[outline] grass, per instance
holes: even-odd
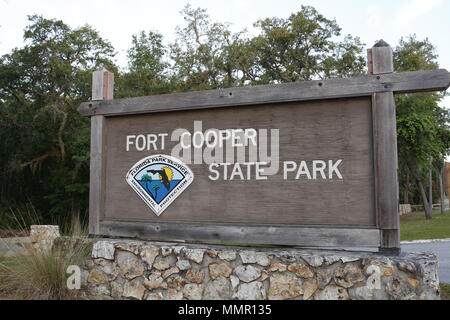
[[[440,286],[441,296],[441,300],[450,300],[450,284],[441,283]]]
[[[13,256],[6,258],[0,258],[0,297],[12,299],[56,300],[67,299],[75,299],[80,298],[82,293],[78,290],[69,290],[67,287],[67,270],[69,266],[74,265],[81,266],[91,251],[92,241],[87,241],[86,243],[82,242],[76,246],[64,245],[51,248],[37,248],[31,244],[24,244],[24,251],[18,252]],[[61,228],[64,235],[75,236],[80,236],[87,235],[87,225],[81,221],[78,215],[73,215],[71,221],[67,221]],[[21,235],[25,232],[28,232],[28,225],[31,220],[22,216],[15,215],[12,220],[15,222],[12,228],[8,228],[9,231],[14,230]],[[33,224],[40,224],[38,220],[33,220]]]
[[[0,295],[13,299],[57,300],[66,299],[78,299],[80,292],[77,290],[69,290],[67,287],[67,268],[72,265],[76,265],[80,266],[89,253],[90,246],[83,246],[76,249],[66,247],[50,250],[45,250],[37,249],[30,245],[26,247],[25,253],[21,253],[0,262]]]
[[[82,214],[78,211],[69,212],[63,215],[57,215],[44,219],[36,210],[32,203],[30,202],[20,207],[14,208],[8,208],[0,207],[0,238],[27,236],[31,225],[58,225],[60,230],[61,235],[74,236],[82,236],[88,234],[88,217]]]
[[[422,240],[431,239],[435,239],[450,238],[450,212],[445,212],[443,216],[439,210],[433,210],[433,219],[427,220],[423,212],[414,212],[400,217],[400,237],[402,241]]]

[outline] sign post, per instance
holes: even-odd
[[[393,92],[381,92],[372,94],[373,134],[374,139],[375,169],[375,178],[376,206],[378,221],[378,225],[381,231],[381,236],[380,251],[387,253],[396,253],[400,251],[399,218],[398,210],[399,206],[398,168],[397,149],[396,116],[394,94]],[[369,75],[375,75],[381,79],[381,75],[389,74],[393,74],[393,55],[392,48],[382,40],[376,43],[374,47],[368,50]]]

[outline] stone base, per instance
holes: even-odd
[[[184,299],[191,300],[211,299],[264,300],[294,299],[299,300],[336,300],[439,299],[438,261],[433,253],[408,254],[400,257],[385,256],[371,253],[354,253],[342,251],[313,251],[301,249],[279,249],[217,246],[120,240],[100,240],[93,245],[92,258],[87,261],[83,274],[83,286],[89,296],[117,299],[178,300]]]

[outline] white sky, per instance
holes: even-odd
[[[169,0],[73,0],[69,1],[51,0],[0,0],[0,55],[7,53],[14,47],[20,47],[23,43],[23,30],[27,23],[27,15],[40,14],[47,18],[58,18],[73,27],[77,27],[87,23],[99,31],[102,37],[110,41],[117,51],[117,63],[122,67],[126,67],[126,51],[130,45],[132,35],[144,30],[157,30],[164,35],[166,43],[173,40],[175,27],[184,23],[179,12],[188,2],[194,7],[206,8],[213,20],[232,23],[232,29],[236,31],[246,28],[254,34],[255,30],[252,25],[257,19],[268,17],[286,17],[300,9],[301,4],[313,6],[327,18],[336,18],[337,22],[342,28],[342,33],[360,37],[367,47],[372,46],[376,40],[382,38],[393,46],[397,44],[400,37],[415,33],[421,39],[428,37],[436,47],[441,68],[450,69],[450,0],[322,0],[301,1],[297,0]],[[450,108],[450,96],[442,103]]]

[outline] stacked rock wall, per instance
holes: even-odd
[[[439,283],[437,275],[437,258],[429,253],[407,255],[402,257],[390,257],[366,253],[351,253],[339,251],[307,251],[300,249],[262,249],[222,246],[214,246],[117,240],[100,240],[93,245],[92,258],[87,261],[83,274],[83,286],[90,296],[118,299],[186,299],[190,300],[213,299],[261,300],[284,299],[346,300],[351,299],[439,299]]]

